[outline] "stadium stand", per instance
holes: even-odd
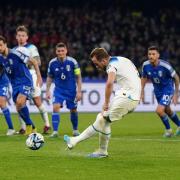
[[[124,56],[129,57],[139,69],[146,58],[146,51],[148,46],[154,44],[160,46],[161,56],[172,64],[178,73],[180,70],[180,15],[179,8],[175,5],[169,9],[168,4],[159,8],[157,3],[156,8],[148,10],[145,8],[141,9],[136,7],[135,3],[128,1],[111,1],[107,0],[98,2],[94,1],[83,2],[82,0],[65,2],[55,0],[53,4],[49,4],[47,0],[36,3],[31,2],[31,6],[29,6],[23,1],[24,3],[15,4],[20,1],[18,1],[8,4],[9,1],[5,1],[0,8],[0,34],[4,35],[8,38],[9,46],[12,47],[16,45],[15,34],[15,30],[18,25],[24,24],[30,29],[30,42],[34,43],[39,49],[42,61],[41,72],[43,77],[46,78],[47,69],[47,65],[50,59],[54,57],[54,47],[57,42],[62,41],[68,44],[69,54],[79,60],[79,62],[82,68],[82,74],[85,80],[102,79],[104,78],[104,74],[97,71],[89,61],[89,54],[92,48],[99,46],[105,47],[111,54],[118,54]],[[127,3],[131,2],[131,6]]]

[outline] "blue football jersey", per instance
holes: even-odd
[[[0,75],[0,87],[5,87],[9,86],[9,80],[7,76],[4,71],[5,70],[1,70]],[[4,68],[2,67],[4,66],[0,67],[0,68]],[[0,64],[0,66],[1,66],[1,65]]]
[[[165,93],[172,94],[174,93],[174,84],[173,77],[174,77],[176,73],[175,71],[169,63],[165,61],[160,59],[158,64],[157,66],[153,66],[148,60],[143,63],[142,73],[142,77],[149,79],[150,79],[153,84],[154,88],[155,95],[158,96],[159,96]]]
[[[49,64],[48,71],[48,76],[54,79],[55,87],[59,89],[59,91],[64,92],[75,93],[76,91],[76,74],[77,76],[80,72],[80,69],[78,64],[76,60],[74,58],[67,56],[65,60],[63,61],[58,60],[57,57],[51,60]]]
[[[0,64],[2,64],[4,68],[5,72],[7,75],[13,87],[16,86],[23,85],[32,86],[32,78],[28,68],[27,68],[26,64],[29,60],[29,55],[27,51],[23,49],[27,49],[25,48],[21,47],[16,50],[10,50],[10,51],[7,57],[0,55]]]

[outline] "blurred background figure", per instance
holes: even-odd
[[[81,100],[82,93],[81,92],[81,74],[79,66],[77,62],[73,57],[67,56],[67,46],[63,43],[58,43],[56,46],[56,57],[51,60],[49,64],[48,71],[48,75],[46,85],[47,89],[46,90],[46,95],[47,99],[51,99],[50,89],[51,85],[54,79],[55,86],[53,96],[53,107],[52,120],[53,132],[50,137],[57,137],[58,135],[58,129],[60,122],[60,116],[59,112],[60,110],[63,106],[64,101],[66,102],[66,106],[70,111],[70,119],[72,123],[73,129],[73,136],[77,136],[79,135],[78,126],[77,102]]]
[[[6,122],[8,126],[8,129],[6,135],[9,136],[14,135],[15,133],[15,132],[12,121],[10,112],[8,107],[7,106],[7,99],[9,84],[10,83],[8,78],[4,71],[2,64],[0,62],[0,107],[5,118]]]
[[[34,67],[29,65],[28,67],[32,76],[33,82],[33,87],[34,89],[32,95],[33,98],[32,99],[37,108],[38,108],[42,118],[44,122],[43,134],[47,134],[50,129],[48,114],[43,103],[42,104],[41,95],[41,87],[36,85],[37,76],[36,72],[34,68]],[[19,47],[23,47],[27,48],[30,53],[30,57],[36,60],[39,66],[41,65],[40,55],[36,46],[32,44],[27,42],[29,33],[27,28],[26,27],[22,25],[23,26],[18,26],[16,29],[16,39],[19,45],[13,48],[16,49]],[[21,129],[19,130],[19,134],[24,134],[26,129],[26,126],[22,118],[19,116],[20,123],[21,125]]]
[[[138,3],[130,0],[113,0],[85,1],[79,0],[75,1],[71,0],[64,1],[60,0],[55,0],[52,2],[45,0],[26,2],[16,0],[10,3],[8,0],[1,3],[0,12],[1,21],[0,22],[0,33],[8,37],[8,42],[11,47],[16,46],[16,41],[14,37],[14,29],[16,29],[17,24],[19,25],[24,24],[30,32],[29,41],[38,47],[41,58],[42,65],[40,67],[43,78],[46,78],[47,74],[47,67],[50,59],[52,59],[54,55],[54,46],[61,41],[67,43],[69,53],[78,60],[80,67],[83,66],[82,73],[82,77],[89,80],[100,79],[105,77],[93,67],[93,70],[89,74],[89,68],[86,69],[83,65],[88,61],[91,49],[95,47],[105,47],[110,54],[120,54],[131,59],[138,69],[140,70],[142,64],[146,58],[146,49],[153,44],[159,46],[162,59],[170,62],[177,72],[180,72],[180,42],[180,32],[179,28],[180,18],[180,2],[176,0],[171,3],[167,0],[156,1],[155,5],[152,3],[141,0],[138,1]]]

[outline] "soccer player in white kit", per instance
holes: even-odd
[[[102,112],[97,115],[95,122],[82,132],[79,136],[75,137],[69,137],[68,135],[64,135],[64,140],[70,150],[78,143],[90,137],[98,132],[99,134],[99,149],[91,154],[90,153],[89,157],[94,158],[102,158],[108,156],[108,143],[110,138],[111,132],[111,122],[119,120],[125,115],[133,111],[137,106],[139,104],[141,91],[141,83],[138,71],[132,62],[128,59],[124,57],[116,56],[111,57],[104,48],[96,48],[91,52],[90,57],[92,61],[98,69],[102,70],[106,70],[108,76],[105,89],[105,97]],[[110,103],[110,99],[113,89],[113,85],[116,80],[120,88],[116,90],[115,95]]]
[[[40,87],[36,85],[37,75],[34,68],[29,66],[30,72],[32,76],[33,81],[34,91],[32,95],[34,104],[36,105],[39,110],[41,115],[44,122],[44,126],[43,131],[44,134],[48,133],[50,126],[49,121],[48,114],[43,103],[42,104],[41,95],[41,87]],[[30,54],[30,55],[34,60],[35,58],[40,66],[41,63],[40,56],[38,50],[36,46],[32,44],[27,42],[28,38],[28,34],[29,34],[28,30],[25,26],[21,25],[23,26],[18,26],[16,30],[16,39],[18,43],[18,46],[14,48],[16,49],[19,46],[21,46],[25,47],[29,50]],[[19,132],[20,134],[24,134],[26,127],[24,122],[20,117],[21,127],[21,128]]]

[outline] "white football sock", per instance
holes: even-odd
[[[96,121],[86,129],[78,136],[74,137],[71,137],[71,142],[73,146],[74,146],[81,141],[82,141],[89,138],[98,132],[102,132],[105,128],[105,124],[106,120],[103,117],[101,113],[100,112],[97,116]],[[107,130],[109,128],[108,126]]]
[[[50,126],[49,121],[48,114],[46,110],[44,105],[42,103],[41,106],[39,108],[40,113],[43,120],[45,124],[45,126],[49,126],[48,127]]]
[[[107,152],[108,148],[108,144],[110,139],[111,133],[111,124],[110,123],[106,121],[105,125],[104,130],[103,130],[105,134],[99,133],[99,147],[100,151],[106,154],[109,154]]]
[[[80,135],[75,137],[71,137],[71,142],[74,147],[77,143],[78,143],[84,140],[89,138],[95,134],[96,132],[92,126],[91,124],[88,128],[83,131]]]

